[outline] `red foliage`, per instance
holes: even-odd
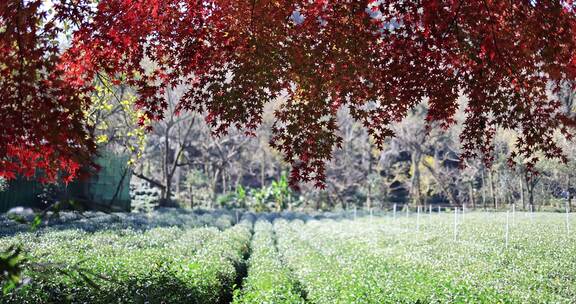
[[[533,160],[538,151],[548,157],[564,157],[552,137],[556,129],[569,136],[576,122],[560,112],[558,103],[547,95],[546,88],[554,90],[561,81],[576,79],[576,15],[573,1],[436,0],[412,1],[387,0],[327,1],[146,0],[100,0],[95,10],[87,7],[89,0],[68,0],[75,5],[60,4],[56,10],[59,18],[73,21],[78,27],[71,47],[63,55],[48,40],[59,32],[57,24],[46,24],[44,32],[34,28],[37,20],[43,17],[35,1],[26,5],[26,10],[17,8],[21,1],[9,0],[0,6],[0,60],[3,78],[0,82],[2,105],[0,120],[9,122],[0,139],[0,154],[5,156],[0,173],[7,176],[13,174],[16,158],[7,155],[8,144],[40,153],[49,147],[54,153],[44,155],[46,167],[57,166],[60,158],[78,161],[77,156],[93,151],[93,143],[82,124],[81,110],[86,104],[92,78],[99,72],[124,78],[139,91],[139,103],[149,118],[160,119],[166,106],[161,95],[167,87],[187,83],[190,88],[180,101],[180,109],[207,113],[207,121],[218,134],[233,126],[252,132],[260,124],[265,103],[281,96],[287,100],[275,111],[276,119],[271,144],[284,153],[285,160],[292,164],[292,182],[311,181],[322,187],[324,179],[324,164],[341,141],[335,116],[339,108],[348,107],[354,118],[363,123],[379,145],[392,133],[388,124],[402,119],[411,108],[425,98],[429,99],[428,121],[438,121],[447,126],[453,123],[459,91],[469,97],[465,127],[461,136],[465,157],[483,156],[490,161],[491,142],[496,126],[517,130],[520,134],[517,144],[521,156]],[[141,64],[144,59],[155,63],[153,70],[144,70]]]
[[[63,31],[57,25],[57,20],[68,16],[60,15],[60,9],[53,18],[49,18],[48,13],[42,6],[42,1],[1,1],[0,7],[0,177],[13,178],[18,174],[29,177],[41,172],[41,181],[56,181],[60,169],[66,182],[78,174],[78,163],[87,162],[95,150],[95,146],[86,129],[83,110],[89,105],[89,87],[80,87],[70,82],[62,66],[64,62],[56,38]]]

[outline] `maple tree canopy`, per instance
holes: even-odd
[[[323,186],[325,162],[340,143],[335,113],[346,106],[354,118],[365,126],[377,144],[393,134],[388,125],[403,118],[412,107],[427,98],[429,107],[427,120],[441,122],[445,127],[453,123],[460,92],[468,97],[464,129],[461,136],[464,157],[482,156],[489,159],[492,138],[497,126],[518,131],[517,150],[511,157],[521,156],[534,162],[537,155],[563,158],[563,153],[554,140],[557,131],[570,139],[576,123],[575,119],[561,112],[559,102],[549,95],[563,83],[576,80],[576,6],[573,1],[505,0],[351,0],[347,1],[309,0],[55,0],[49,3],[39,0],[3,0],[0,5],[0,176],[12,178],[19,174],[31,176],[40,168],[46,181],[56,179],[59,171],[67,181],[78,175],[79,165],[88,162],[96,147],[85,122],[85,110],[89,105],[95,77],[101,73],[132,86],[138,90],[138,105],[149,119],[161,119],[167,104],[162,95],[167,88],[186,83],[188,89],[179,102],[179,110],[206,112],[206,120],[218,134],[237,126],[250,134],[261,123],[264,104],[282,95],[285,100],[276,111],[271,142],[292,166],[292,182],[311,181]],[[61,36],[73,31],[69,47],[63,48]],[[153,67],[143,68],[143,60],[153,61]]]

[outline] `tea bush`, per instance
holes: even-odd
[[[255,225],[255,232],[251,242],[251,255],[249,261],[249,265],[248,276],[244,282],[242,291],[236,293],[234,303],[242,304],[255,303],[253,304],[266,303],[303,303],[297,283],[292,276],[290,271],[283,264],[278,253],[274,240],[272,224],[265,220],[258,220]]]

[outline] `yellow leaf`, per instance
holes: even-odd
[[[108,136],[104,134],[102,135],[97,136],[96,141],[97,144],[106,143],[108,140]]]

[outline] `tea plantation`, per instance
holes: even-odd
[[[23,283],[2,296],[0,303],[318,303],[576,303],[576,237],[572,232],[576,227],[576,221],[569,215],[558,213],[499,213],[480,212],[460,213],[384,214],[360,216],[345,214],[313,217],[300,214],[246,214],[208,213],[202,214],[171,210],[144,215],[124,214],[90,214],[80,217],[71,214],[35,231],[28,231],[4,218],[1,223],[0,249],[4,250],[13,245],[21,245],[26,257],[23,269]]]

